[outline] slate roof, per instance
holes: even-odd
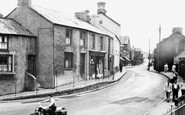
[[[73,17],[69,17],[68,15],[68,17],[62,14],[61,12],[49,9],[46,9],[35,5],[30,7],[32,8],[32,9],[38,13],[51,22],[55,24],[56,24],[72,27],[82,29],[88,30],[93,32],[106,35],[107,34],[101,31],[97,28],[90,24],[84,21],[82,21],[79,19],[75,18],[75,16]]]
[[[28,36],[35,37],[32,33],[18,23],[12,19],[4,18],[0,18],[0,34],[4,34],[19,35]]]

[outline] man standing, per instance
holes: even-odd
[[[175,102],[178,97],[178,92],[180,88],[179,83],[178,85],[177,80],[175,80],[172,86],[173,96],[173,101]]]
[[[170,79],[168,79],[165,85],[164,89],[166,93],[166,99],[168,103],[170,99],[170,95],[172,91],[172,84],[170,83]]]
[[[119,65],[120,69],[120,72],[122,72],[122,65],[121,61]]]
[[[168,65],[169,64],[165,63],[164,68],[164,72],[167,72],[168,70]]]
[[[176,72],[176,66],[177,65],[173,64],[172,69],[173,74],[177,73]]]
[[[55,113],[56,107],[54,97],[53,99],[52,95],[49,95],[49,98],[41,102],[49,102],[49,105],[48,105],[46,110],[44,110],[44,113],[49,113],[49,115],[54,115]]]

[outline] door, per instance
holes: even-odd
[[[34,77],[36,74],[35,69],[36,71],[35,64],[35,55],[28,55],[28,67],[27,72],[33,75]]]
[[[83,79],[85,79],[85,53],[81,53],[80,58],[80,74]]]
[[[32,74],[35,78],[36,72],[36,65],[35,67],[36,61],[35,63],[36,59],[35,61],[35,55],[28,55],[28,62],[27,60],[28,64],[27,71],[29,74],[26,74],[25,79],[25,90],[27,91],[31,91],[35,90],[35,80],[32,76]]]

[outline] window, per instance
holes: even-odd
[[[70,29],[66,29],[66,44],[72,44],[72,30]]]
[[[100,36],[100,50],[104,49],[103,48],[103,36]]]
[[[69,52],[65,52],[64,55],[64,67],[67,68],[72,68],[73,66],[73,53]]]
[[[80,35],[80,44],[81,46],[85,46],[85,34],[86,36],[85,32],[82,32],[81,30]]]
[[[92,38],[91,47],[93,49],[95,49],[95,36],[96,35],[92,34]]]
[[[12,60],[12,56],[10,55],[0,55],[0,72],[12,72],[12,63],[13,65]]]
[[[109,43],[108,49],[109,54],[110,52],[111,45],[109,44],[111,44],[110,41],[110,37],[108,43],[109,41],[108,45]]]
[[[8,37],[6,36],[0,36],[0,49],[3,50],[7,50],[8,48]]]

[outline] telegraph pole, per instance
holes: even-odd
[[[150,70],[151,63],[150,62],[150,57],[151,59],[150,52],[150,37],[149,40],[149,51],[148,58],[149,62],[148,63],[148,70]]]
[[[161,40],[161,25],[159,25],[159,43]]]
[[[161,35],[161,25],[159,25],[159,42],[158,46],[159,44],[158,49],[158,72],[161,72],[159,71],[160,67],[159,69],[160,57],[160,47]]]

